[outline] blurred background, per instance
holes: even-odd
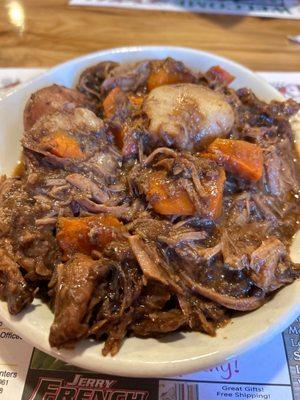
[[[118,46],[158,44],[186,46],[209,51],[231,58],[255,70],[296,71],[300,69],[300,46],[297,42],[300,34],[300,2],[276,0],[272,1],[220,1],[182,0],[175,1],[135,0],[72,0],[0,0],[0,67],[47,67],[86,53]]]

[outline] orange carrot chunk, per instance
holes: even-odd
[[[259,180],[261,178],[263,171],[263,156],[261,148],[258,145],[241,140],[234,140],[217,138],[208,146],[208,151],[215,155],[218,162],[222,164],[226,170],[243,178],[255,181]]]
[[[216,79],[221,83],[226,84],[224,85],[229,85],[235,78],[234,76],[230,74],[230,73],[219,66],[213,66],[207,71],[207,75]]]
[[[71,255],[79,252],[90,256],[92,250],[101,250],[117,235],[117,231],[124,230],[124,226],[118,219],[113,216],[104,214],[102,215],[83,217],[62,217],[58,218],[58,232],[56,236],[57,241],[63,253],[63,260],[66,261]]]
[[[107,118],[108,118],[112,117],[116,110],[116,101],[118,93],[122,92],[120,91],[122,90],[118,87],[116,87],[110,91],[104,100],[102,105],[103,105],[104,116]]]
[[[147,199],[157,213],[164,215],[195,215],[195,208],[186,191],[184,188],[176,187],[174,183],[168,180],[166,176],[166,171],[158,171],[151,174],[149,182],[149,188],[147,194]]]
[[[67,158],[82,158],[84,155],[80,148],[78,141],[67,133],[63,131],[58,131],[48,135],[44,137],[41,141],[41,145],[43,149],[50,152],[58,157]]]
[[[157,87],[164,85],[180,83],[184,83],[193,82],[193,75],[185,70],[181,70],[173,65],[167,60],[163,61],[156,61],[152,62],[151,71],[147,81],[147,86],[149,91]]]

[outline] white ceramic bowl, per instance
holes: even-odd
[[[131,338],[126,339],[119,353],[114,357],[102,357],[101,352],[102,344],[89,341],[82,342],[73,350],[60,350],[49,348],[48,335],[53,316],[46,305],[37,300],[16,318],[8,314],[6,303],[0,301],[0,314],[5,323],[28,342],[43,351],[77,366],[104,373],[119,375],[141,377],[177,375],[207,368],[267,341],[275,334],[280,332],[297,317],[300,310],[300,281],[297,281],[283,289],[269,302],[258,310],[236,317],[225,327],[219,330],[214,338],[197,332],[173,334],[159,340]],[[0,102],[0,173],[10,173],[18,160],[20,152],[19,140],[21,136],[24,104],[32,92],[49,84],[56,83],[71,87],[74,86],[81,71],[87,67],[101,61],[110,60],[121,62],[135,61],[143,59],[164,58],[169,56],[182,61],[195,70],[205,71],[213,65],[220,65],[237,77],[232,86],[236,88],[245,86],[251,88],[258,97],[266,101],[273,99],[282,99],[281,95],[265,81],[246,68],[226,59],[209,53],[185,48],[173,47],[148,46],[140,47],[120,48],[98,52],[69,61],[54,68],[37,78],[17,88],[6,98]]]

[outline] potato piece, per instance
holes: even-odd
[[[65,158],[83,158],[84,154],[81,150],[79,144],[76,139],[71,136],[67,133],[63,131],[58,131],[43,137],[40,143],[43,149],[50,152],[58,157]]]
[[[249,180],[256,181],[261,178],[263,171],[263,154],[261,149],[258,145],[241,140],[221,139],[219,138],[209,145],[208,151],[214,154],[216,159],[219,163],[223,164],[226,170],[241,177]]]
[[[149,91],[150,91],[159,86],[172,84],[179,83],[189,83],[194,82],[195,78],[189,70],[185,67],[183,63],[174,60],[170,58],[165,59],[167,60],[159,61],[152,61],[151,66],[151,71],[147,81],[147,86]]]
[[[157,213],[164,215],[194,215],[195,211],[195,208],[186,191],[184,188],[176,187],[172,181],[167,179],[166,175],[166,171],[156,171],[150,175],[149,185],[149,189],[147,193],[147,199]]]
[[[56,236],[59,245],[63,252],[63,259],[66,260],[74,253],[82,253],[88,255],[90,254],[92,250],[102,250],[116,235],[117,230],[121,231],[125,230],[123,224],[114,216],[101,214],[101,215],[84,217],[62,217],[58,218],[58,232]]]
[[[144,110],[150,120],[149,129],[153,139],[157,141],[163,141],[168,145],[172,145],[177,148],[183,150],[198,150],[203,148],[217,137],[225,137],[229,134],[234,122],[234,111],[221,94],[203,86],[192,84],[178,84],[158,87],[150,92],[144,103]]]
[[[54,113],[56,111],[70,110],[76,107],[84,106],[89,103],[83,94],[74,89],[70,89],[65,87],[54,84],[50,86],[43,88],[32,94],[25,107],[24,114],[24,125],[25,131],[29,129],[43,116]]]

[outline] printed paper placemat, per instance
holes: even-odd
[[[298,0],[216,0],[211,1],[199,0],[70,0],[69,3],[72,6],[95,6],[118,7],[155,10],[184,11],[214,14],[225,14],[244,15],[262,17],[277,18],[300,19],[300,4]]]

